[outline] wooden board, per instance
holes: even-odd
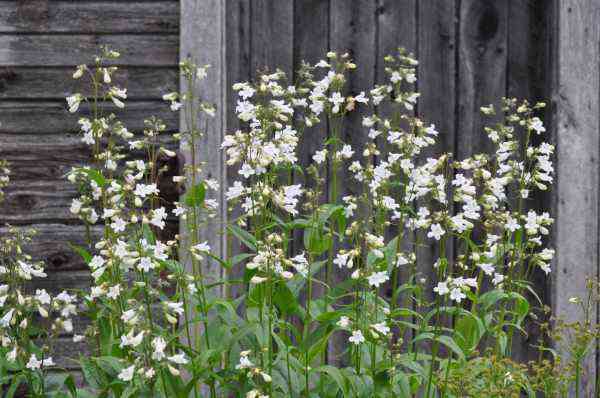
[[[345,52],[349,52],[350,56],[357,65],[357,70],[350,73],[347,84],[348,92],[344,95],[355,95],[363,91],[367,92],[374,85],[379,54],[377,52],[377,26],[374,22],[377,10],[375,2],[366,0],[354,1],[350,3],[342,0],[332,0],[330,4],[330,28],[329,37],[331,50],[336,51],[341,55]],[[341,128],[341,140],[351,145],[355,153],[352,160],[364,161],[362,154],[367,138],[368,131],[361,125],[362,117],[370,114],[363,108],[359,108],[345,118]],[[361,193],[361,189],[349,172],[343,168],[338,175],[339,187],[339,204],[344,195],[353,195],[357,196]],[[347,348],[347,340],[341,335],[334,339],[330,340],[329,357],[335,363],[340,363],[341,355]],[[350,270],[334,269],[332,283],[336,284],[349,278]]]
[[[497,109],[501,98],[506,95],[507,35],[508,2],[500,2],[492,0],[465,0],[460,2],[460,6],[458,18],[458,80],[457,84],[458,94],[458,120],[457,129],[456,158],[461,159],[483,151],[490,151],[492,147],[491,142],[484,133],[483,126],[494,124],[494,119],[483,117],[479,107],[493,103]]]
[[[0,113],[2,120],[0,127],[0,134],[55,134],[76,133],[78,129],[77,120],[83,116],[89,116],[89,106],[83,104],[78,113],[73,114],[69,113],[65,101],[1,101],[0,106]],[[179,114],[170,111],[168,103],[161,101],[132,101],[127,103],[125,110],[120,110],[111,103],[103,104],[102,109],[109,113],[114,112],[131,132],[142,132],[144,127],[144,119],[154,116],[161,118],[166,124],[169,131],[177,131]]]
[[[599,94],[600,90],[599,41],[598,19],[600,15],[600,2],[596,0],[556,0],[553,29],[556,39],[556,53],[552,54],[554,82],[553,90],[556,112],[554,121],[557,150],[557,183],[555,187],[555,243],[557,251],[553,273],[552,302],[554,314],[569,322],[582,319],[582,312],[579,306],[569,303],[569,297],[586,295],[586,278],[598,276],[598,233],[599,173],[598,164],[600,157],[599,148],[600,142],[599,137],[600,125],[598,116],[600,112]],[[589,355],[583,366],[584,373],[579,396],[592,396],[597,375],[596,355]],[[593,306],[591,323],[597,322],[597,306]],[[566,354],[567,347],[559,347]]]
[[[294,2],[290,1],[252,0],[251,7],[250,22],[252,27],[251,31],[250,56],[251,74],[259,70],[275,71],[276,67],[290,74],[293,66],[293,53],[294,11]]]
[[[104,1],[63,1],[29,0],[27,1],[0,1],[0,33],[19,32],[70,32],[99,33],[103,32],[114,33],[177,33],[179,25],[179,12],[178,1],[130,1],[126,2]]]
[[[121,65],[172,66],[178,55],[178,35],[170,34],[126,35],[54,34],[8,34],[0,36],[0,66],[56,66],[77,65],[92,62],[102,45],[117,50],[122,54],[117,63]]]
[[[32,99],[62,99],[75,92],[80,92],[85,95],[90,95],[91,90],[86,82],[72,79],[74,67],[38,67],[14,66],[12,67],[0,67],[0,99],[7,100]],[[113,79],[114,85],[127,88],[128,100],[136,100],[161,99],[162,95],[178,89],[178,70],[173,66],[168,67],[121,67],[116,73]]]

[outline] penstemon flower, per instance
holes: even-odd
[[[451,382],[466,378],[461,369],[507,369],[502,380],[511,385],[527,378],[527,371],[510,365],[510,347],[533,310],[528,301],[533,272],[551,273],[554,250],[545,244],[554,221],[548,213],[530,208],[528,200],[553,184],[553,145],[539,141],[546,129],[538,114],[546,105],[508,99],[480,109],[485,116],[495,116],[497,123],[484,129],[493,151],[460,159],[434,149],[442,131],[416,114],[418,61],[402,48],[384,59],[385,80],[369,90],[352,92],[351,77],[358,69],[348,54],[330,52],[314,66],[303,62],[293,81],[281,71],[259,73],[255,80],[233,84],[239,128],[226,132],[221,146],[231,177],[227,182],[211,179],[198,152],[209,119],[218,112],[196,89],[210,70],[187,59],[179,64],[184,90],[164,93],[165,107],[182,115],[181,131],[173,133],[155,116],[144,121],[144,131],[130,132],[114,112],[126,107],[127,91],[116,82],[118,52],[105,48],[91,65],[78,65],[72,77],[92,86],[89,97],[76,92],[66,99],[70,113],[90,108],[89,116],[79,118],[81,140],[92,152],[89,164],[73,168],[67,178],[79,189],[69,208],[88,228],[103,232],[84,247],[74,247],[88,264],[93,286],[77,295],[65,291],[55,297],[41,288],[28,296],[20,285],[47,274],[20,250],[15,237],[0,242],[0,248],[10,253],[0,269],[0,330],[1,354],[27,377],[43,380],[48,368],[54,368],[50,346],[34,347],[22,334],[39,318],[51,320],[51,334],[68,333],[89,344],[92,354],[79,360],[91,395],[187,397],[372,396],[462,395]],[[348,142],[343,132],[348,115],[356,115],[361,127],[360,147]],[[220,242],[238,255],[220,256],[212,238],[204,236],[206,224],[221,226]],[[78,301],[91,324],[84,332],[72,329]],[[311,144],[314,152],[306,154],[301,147],[320,128],[328,138]],[[171,145],[174,138],[188,162],[178,171],[167,167],[181,154]],[[185,235],[168,235],[175,217],[181,221]],[[174,202],[165,196],[174,186],[186,192]],[[0,190],[8,180],[5,165],[0,163]],[[228,208],[219,210],[221,188]]]

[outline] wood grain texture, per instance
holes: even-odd
[[[473,154],[492,150],[491,142],[486,136],[483,129],[484,125],[493,124],[494,119],[483,117],[480,111],[480,107],[492,103],[498,108],[500,99],[506,95],[507,33],[508,2],[488,0],[462,0],[460,4],[458,19],[458,49],[459,53],[458,60],[458,131],[456,153],[458,159],[462,159]]]
[[[123,65],[172,66],[178,55],[178,36],[173,34],[125,35],[118,34],[112,35],[68,34],[7,34],[0,36],[0,66],[63,66],[84,64],[92,61],[102,45],[117,50],[122,54],[117,63]]]
[[[205,101],[216,104],[216,116],[207,120],[205,116],[193,122],[205,133],[192,149],[203,163],[201,179],[214,178],[219,182],[220,187],[213,197],[218,202],[219,210],[216,218],[208,222],[198,234],[198,242],[207,241],[214,255],[224,258],[227,252],[227,238],[222,232],[223,223],[227,222],[227,205],[224,194],[227,184],[227,173],[223,151],[219,150],[227,123],[227,100],[226,23],[226,3],[219,0],[209,0],[198,2],[191,0],[181,0],[181,35],[180,60],[190,59],[198,65],[210,64],[209,77],[199,82],[192,90]],[[222,279],[224,275],[223,267],[213,259],[200,263],[204,280],[208,283]],[[186,229],[185,223],[180,223],[180,232],[183,242],[182,247],[188,247],[190,240],[190,231]],[[180,250],[180,261],[184,262],[187,270],[191,272],[193,267],[188,250]],[[193,162],[189,146],[184,143],[180,149],[183,155],[182,162],[188,165]],[[196,322],[191,339],[195,344],[200,344],[201,324]],[[190,130],[192,121],[186,120],[185,113],[182,112],[180,122],[182,131]],[[209,291],[210,296],[223,297],[225,292],[221,285]],[[181,92],[188,89],[185,80],[181,78]],[[207,387],[203,386],[202,390],[207,394]],[[188,178],[191,183],[198,183]]]
[[[85,95],[90,95],[91,90],[86,84],[83,88],[81,80],[72,80],[73,67],[36,67],[14,66],[12,67],[0,67],[0,99],[7,100],[32,99],[62,99],[75,92],[80,92]],[[173,66],[156,68],[150,67],[123,67],[118,69],[113,78],[114,84],[120,87],[126,87],[129,100],[161,99],[162,95],[178,89],[178,70],[174,67],[175,61],[173,59]]]
[[[418,57],[419,61],[417,90],[421,93],[417,106],[417,114],[426,125],[434,124],[439,133],[436,145],[426,149],[419,158],[422,163],[431,157],[437,157],[444,153],[455,154],[456,130],[456,103],[457,99],[456,84],[456,42],[457,38],[456,25],[456,5],[454,0],[441,0],[437,1],[419,2],[418,11]],[[453,260],[453,239],[449,236],[445,243],[445,252],[441,253],[440,242],[427,238],[427,231],[421,231],[417,234],[417,269],[425,280],[423,295],[424,302],[433,302],[435,298],[433,290],[439,280],[437,271],[433,266],[440,256],[445,256],[452,264]],[[421,344],[428,349],[430,344]],[[449,202],[450,213],[453,203]],[[451,326],[445,318],[446,325]]]
[[[263,70],[275,71],[276,67],[290,75],[293,67],[293,43],[294,21],[294,1],[289,1],[251,0],[250,17],[251,28],[250,57],[251,70],[253,74],[258,70]]]
[[[363,91],[367,92],[375,84],[376,68],[379,57],[377,50],[377,31],[376,16],[377,10],[375,2],[366,0],[354,1],[350,3],[340,0],[331,0],[329,19],[330,27],[329,37],[331,49],[341,55],[345,52],[349,52],[351,58],[357,65],[357,70],[350,73],[346,86],[348,90],[344,95],[355,95]],[[363,161],[362,154],[367,138],[368,131],[361,125],[362,117],[371,113],[363,107],[359,107],[345,118],[340,130],[340,138],[345,144],[350,144],[355,152],[353,159]],[[357,195],[361,193],[361,189],[349,172],[343,168],[338,174],[339,188],[339,202],[344,195]],[[347,340],[341,337],[330,341],[329,355],[331,362],[340,363],[341,355],[347,348]],[[336,284],[349,278],[350,271],[337,269],[333,273],[332,283]]]
[[[46,267],[47,272],[59,272],[86,270],[87,266],[81,257],[73,251],[70,244],[87,247],[87,240],[88,232],[84,225],[46,224],[37,224],[33,227],[36,231],[35,239],[23,248],[31,256],[33,261],[43,261]],[[89,236],[93,239],[99,239],[102,235],[102,227],[91,227],[89,231]],[[7,231],[6,226],[0,229],[0,235],[4,235]],[[28,226],[23,228],[28,229],[32,227]]]
[[[0,127],[0,134],[57,134],[76,133],[78,129],[77,121],[81,117],[90,115],[90,108],[83,103],[78,113],[72,114],[68,112],[65,101],[1,101],[0,106],[0,112],[2,120]],[[131,132],[142,132],[144,127],[144,119],[154,115],[160,118],[166,123],[168,131],[176,131],[178,127],[178,115],[170,110],[167,103],[160,101],[130,101],[124,110],[117,109],[112,103],[100,104],[105,114],[114,113]]]
[[[101,0],[92,2],[68,1],[30,0],[26,1],[0,1],[0,33],[17,32],[69,32],[92,33],[104,32],[115,33],[177,33],[179,25],[179,13],[178,2],[170,1],[159,1],[155,2],[141,1],[118,2]]]
[[[226,76],[226,132],[229,134],[241,128],[242,124],[233,110],[235,109],[238,99],[238,92],[232,89],[232,85],[237,82],[251,81],[250,51],[251,35],[251,24],[250,20],[251,0],[233,0],[227,2],[226,35],[227,40],[226,57],[227,61]],[[247,251],[246,246],[232,235],[227,234],[227,254],[231,257]],[[224,183],[231,187],[235,181],[240,181],[241,177],[238,173],[240,164],[228,167],[226,172],[227,177]],[[232,280],[243,280],[246,265],[240,264],[229,271],[228,278]],[[242,284],[230,285],[226,294],[230,297],[239,297],[246,292],[246,286]],[[239,207],[234,207],[228,215],[230,221],[237,219],[243,213]]]
[[[543,80],[544,68],[539,67],[541,50],[541,44],[547,41],[549,37],[542,37],[543,31],[539,26],[546,22],[536,10],[536,2],[531,1],[509,0],[507,63],[507,97],[517,98],[521,100],[527,100],[533,103],[540,100],[546,101],[551,93],[547,92],[543,93],[539,91],[539,82]],[[524,363],[537,358],[538,350],[532,346],[537,344],[541,338],[538,320],[526,319],[525,329],[528,334],[516,333],[514,337],[512,351],[516,359]],[[543,300],[547,301],[547,287],[549,279],[543,271],[539,270],[533,276],[535,285],[538,293]],[[541,197],[531,198],[526,205],[539,211],[547,210],[547,198]],[[535,142],[537,139],[548,140],[547,136],[542,137],[533,137]],[[530,302],[537,300],[533,297],[529,296]],[[545,119],[547,124],[550,121]]]
[[[555,187],[555,243],[557,251],[553,274],[552,304],[555,315],[570,321],[580,320],[583,315],[580,308],[568,302],[569,297],[586,295],[586,277],[598,277],[598,222],[599,178],[598,173],[600,124],[598,116],[600,112],[599,94],[599,34],[600,0],[556,0],[554,4],[555,16],[556,52],[553,56],[555,80],[553,86],[556,115],[554,122],[557,148],[557,183]],[[580,396],[592,396],[597,375],[597,364],[594,355],[590,355],[583,365],[584,375],[582,379]],[[597,308],[593,308],[593,324],[597,319]],[[565,353],[566,347],[558,347]]]

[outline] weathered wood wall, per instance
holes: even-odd
[[[300,0],[294,1],[232,0],[227,3],[227,80],[229,84],[255,78],[258,70],[280,68],[292,78],[303,60],[314,63],[323,58],[327,50],[349,51],[359,70],[350,77],[349,88],[355,94],[385,80],[383,57],[401,46],[414,53],[420,62],[418,88],[421,95],[416,111],[418,115],[435,124],[441,133],[436,150],[450,152],[461,158],[489,149],[490,145],[483,131],[484,124],[492,121],[483,119],[479,110],[480,106],[498,102],[502,96],[514,96],[534,100],[549,97],[546,72],[546,44],[549,38],[546,21],[550,1],[497,0]],[[303,135],[300,158],[302,165],[308,165],[315,150],[326,138],[327,128],[316,128]],[[356,113],[344,127],[344,140],[358,146],[364,142],[365,133],[360,125],[361,115]],[[419,252],[419,267],[430,282],[434,283],[432,263],[437,257],[432,249],[425,248]],[[234,130],[237,122],[232,114],[237,94],[228,90],[228,130]],[[520,352],[524,359],[530,355],[525,347]],[[528,341],[536,341],[537,336],[533,332]],[[231,179],[238,178],[233,171]]]
[[[253,79],[258,69],[279,67],[292,76],[302,60],[317,62],[329,49],[350,52],[360,68],[350,82],[351,91],[361,91],[384,79],[382,57],[400,45],[414,52],[420,61],[418,89],[422,94],[416,113],[435,124],[442,133],[439,148],[463,157],[487,148],[479,107],[505,96],[551,100],[547,116],[553,139],[558,145],[558,184],[552,196],[538,198],[536,206],[552,206],[556,209],[558,257],[551,286],[545,277],[539,282],[558,314],[573,314],[566,302],[570,294],[580,294],[585,274],[597,275],[598,237],[598,79],[599,73],[597,20],[600,0],[183,0],[180,13],[178,0],[0,0],[0,156],[12,162],[14,182],[0,211],[0,222],[35,226],[41,233],[33,251],[37,258],[45,260],[52,272],[46,286],[81,286],[88,276],[81,261],[68,248],[66,241],[81,242],[84,231],[67,209],[75,190],[62,178],[70,166],[84,161],[87,155],[75,134],[76,118],[66,112],[63,97],[77,89],[70,77],[74,65],[90,60],[100,44],[108,44],[122,51],[120,79],[130,92],[129,107],[122,117],[130,129],[139,131],[143,117],[154,113],[164,118],[174,130],[179,120],[159,104],[161,94],[178,86],[179,25],[182,20],[181,57],[192,56],[197,62],[213,64],[216,75],[201,88],[213,102],[222,105],[208,144],[217,145],[221,131],[236,129],[235,95],[230,88],[232,82]],[[314,129],[302,139],[301,163],[307,165],[316,146],[327,135],[326,129]],[[344,127],[345,140],[359,145],[363,134],[357,124],[351,122]],[[207,170],[227,183],[219,155],[212,159]],[[420,256],[425,275],[433,253],[425,248]],[[590,375],[596,374],[593,361],[587,365]],[[523,346],[536,338],[534,329]],[[218,247],[225,252],[225,241],[219,240]],[[529,357],[526,347],[520,351],[523,358]]]
[[[293,78],[302,60],[317,62],[328,50],[349,51],[360,68],[350,80],[350,88],[354,93],[364,90],[384,79],[382,57],[401,45],[414,53],[420,61],[418,91],[422,93],[416,113],[435,124],[441,132],[440,142],[437,149],[454,153],[457,159],[490,149],[490,144],[483,133],[484,119],[479,111],[480,106],[498,102],[502,96],[548,101],[546,120],[551,142],[558,144],[557,182],[552,194],[533,198],[530,205],[538,209],[551,207],[556,218],[554,241],[558,253],[553,276],[535,275],[539,289],[546,302],[554,305],[554,314],[572,319],[579,314],[568,302],[569,296],[585,294],[585,278],[598,276],[598,118],[600,114],[598,79],[600,72],[598,25],[600,0],[318,0],[273,1],[269,0],[230,0],[226,2],[226,24],[221,33],[226,36],[226,78],[228,88],[234,82],[256,78],[257,70],[280,68]],[[302,137],[300,163],[308,164],[317,145],[326,138],[327,129],[311,129]],[[534,355],[528,344],[535,343],[540,335],[534,324],[528,327],[529,335],[515,343],[521,361]],[[364,135],[357,122],[361,115],[357,115],[344,128],[344,140],[360,146]],[[228,89],[226,114],[228,131],[234,130],[238,124],[232,112],[236,99],[234,91]],[[430,266],[436,253],[425,247],[419,255],[421,270],[427,276],[433,276]],[[586,366],[587,375],[581,390],[588,391],[596,376],[596,358],[592,355]],[[203,48],[213,50],[217,42],[209,42],[194,55],[201,56]],[[236,178],[235,170],[230,170],[230,180]],[[195,41],[194,34],[181,40]]]
[[[89,153],[77,134],[77,116],[67,112],[64,96],[80,91],[82,82],[71,79],[75,65],[91,62],[100,45],[106,44],[121,52],[121,68],[115,81],[128,89],[128,107],[120,115],[130,130],[140,132],[144,119],[154,114],[165,119],[172,131],[178,128],[178,117],[171,112],[161,99],[162,94],[178,89],[179,27],[180,23],[179,2],[175,0],[69,1],[53,0],[0,1],[0,157],[11,162],[12,184],[7,190],[6,200],[0,207],[0,223],[35,227],[39,234],[30,250],[34,257],[45,262],[50,272],[48,279],[40,283],[53,292],[61,289],[85,286],[89,281],[85,263],[68,247],[68,242],[84,244],[85,229],[69,211],[70,200],[76,193],[74,187],[66,181],[65,174],[71,167],[87,161]],[[83,346],[69,342],[59,345],[63,357],[74,352],[76,357]],[[77,321],[76,329],[82,325]],[[73,363],[62,363],[68,367]]]

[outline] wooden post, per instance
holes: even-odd
[[[209,64],[208,77],[197,84],[195,95],[204,101],[214,104],[216,108],[216,115],[210,119],[203,118],[196,124],[204,131],[204,135],[196,144],[195,151],[203,165],[201,179],[215,178],[221,186],[213,198],[219,203],[219,215],[200,230],[199,242],[208,241],[213,253],[222,258],[226,255],[226,242],[225,235],[221,233],[226,217],[226,202],[224,196],[226,185],[226,173],[225,160],[220,148],[226,127],[226,102],[225,21],[225,2],[220,0],[181,0],[180,61],[190,59],[199,66]],[[211,281],[221,279],[223,275],[222,267],[215,261],[202,262],[204,280]],[[190,164],[190,149],[182,145],[183,161]],[[183,112],[180,119],[181,131],[187,131],[186,121]],[[189,234],[183,221],[180,227],[181,236],[185,238]],[[223,295],[223,288],[210,289],[212,294]],[[186,83],[181,78],[181,92],[187,91]],[[181,258],[189,259],[189,255],[182,254]],[[192,269],[188,260],[187,268]]]
[[[586,277],[598,277],[599,244],[598,235],[599,177],[599,92],[599,37],[598,23],[600,0],[554,0],[553,5],[553,34],[555,41],[554,53],[550,61],[553,65],[553,100],[555,109],[554,130],[557,147],[557,183],[555,187],[555,242],[557,254],[553,272],[552,303],[555,315],[570,321],[581,320],[583,315],[578,306],[569,302],[569,297],[586,295]],[[579,396],[592,397],[597,373],[596,356],[592,353],[583,365],[585,374],[582,380]],[[592,323],[597,320],[597,308],[593,308]]]

